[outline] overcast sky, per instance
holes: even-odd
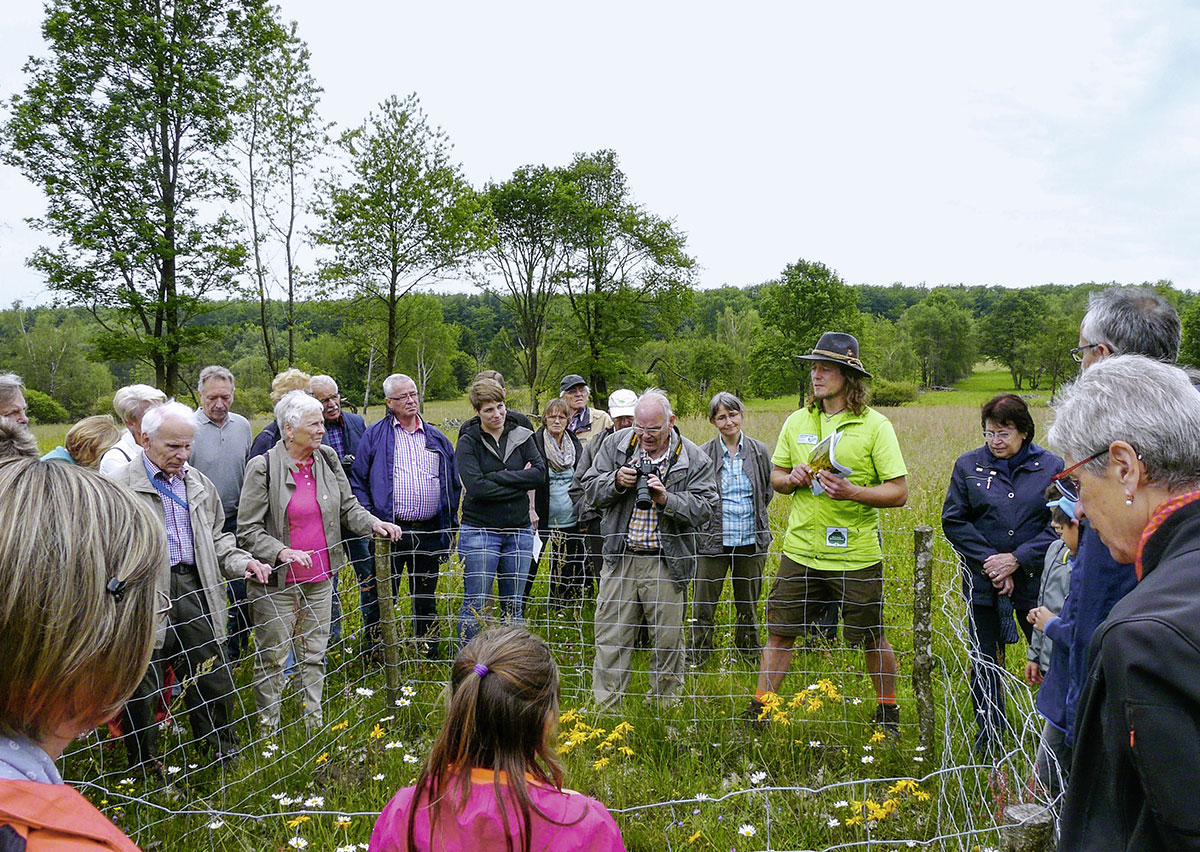
[[[390,3],[359,0],[280,0],[312,49],[314,74],[325,89],[323,114],[342,128],[357,125],[385,97],[417,92],[431,121],[445,129],[467,177],[474,184],[504,179],[523,163],[566,164],[575,152],[615,149],[636,201],[684,230],[704,287],[769,280],[796,258],[822,261],[852,283],[1031,285],[1052,282],[1171,280],[1189,290],[1200,285],[1200,5],[1179,1],[1029,3],[634,3]],[[40,238],[21,223],[40,209],[39,194],[15,171],[0,166],[0,303],[46,299],[42,281],[23,265]],[[6,99],[22,86],[24,57],[41,51],[41,3],[15,0],[0,19],[0,90]]]

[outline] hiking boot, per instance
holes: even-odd
[[[758,698],[751,698],[749,704],[742,714],[742,719],[751,725],[752,727],[764,729],[770,725],[770,719],[769,715],[763,715],[767,707]]]
[[[889,736],[899,737],[900,711],[898,705],[879,703],[876,708],[873,719],[873,724],[883,729],[884,733]]]

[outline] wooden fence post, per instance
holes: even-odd
[[[914,552],[915,558],[913,604],[913,643],[914,653],[912,679],[917,709],[919,743],[928,751],[933,750],[935,735],[935,705],[932,687],[933,656],[932,635],[933,562],[932,551],[933,529],[926,525],[921,525],[914,529]]]
[[[391,543],[388,539],[375,537],[375,557],[376,581],[384,650],[384,662],[388,705],[393,706],[400,696],[401,679],[399,655],[399,638],[396,623],[394,593],[391,571]]]

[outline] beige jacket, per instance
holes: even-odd
[[[295,490],[294,474],[299,468],[280,440],[266,453],[251,459],[247,467],[239,502],[237,533],[239,543],[260,560],[278,568],[278,552],[291,545],[287,509]],[[373,525],[380,522],[362,506],[352,492],[346,475],[333,449],[322,444],[314,453],[313,474],[322,511],[322,520],[331,566],[335,572],[346,562],[341,539],[342,526],[358,535],[371,536]],[[276,571],[273,579],[282,584],[284,571]]]
[[[216,641],[221,644],[226,639],[227,605],[225,579],[243,579],[251,555],[238,547],[235,535],[222,532],[224,516],[219,494],[214,484],[198,470],[188,466],[185,479],[197,570],[203,587]],[[140,451],[127,465],[114,473],[111,478],[140,494],[159,516],[163,517],[162,497],[150,481]],[[156,623],[155,647],[160,648],[164,644],[169,616],[161,616]],[[164,562],[157,581],[157,589],[169,595],[170,584],[169,565]]]

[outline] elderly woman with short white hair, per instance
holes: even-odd
[[[1093,364],[1061,396],[1048,442],[1064,455],[1067,466],[1055,479],[1064,494],[1078,499],[1077,517],[1091,524],[1118,563],[1134,563],[1139,583],[1113,609],[1091,640],[1090,668],[1076,724],[1074,760],[1063,812],[1060,849],[1195,849],[1200,823],[1190,794],[1200,773],[1200,593],[1200,396],[1181,369],[1141,356],[1113,356]]]
[[[237,534],[241,545],[275,569],[267,585],[250,584],[249,593],[257,650],[255,666],[254,695],[261,725],[270,733],[279,729],[284,664],[293,635],[297,635],[296,651],[306,725],[310,732],[320,727],[326,649],[330,633],[332,596],[338,570],[346,561],[340,534],[343,527],[360,536],[374,534],[396,540],[401,529],[372,516],[355,498],[334,449],[322,445],[324,422],[322,405],[309,394],[298,390],[287,393],[275,406],[275,416],[282,438],[266,454],[250,459],[239,503]]]

